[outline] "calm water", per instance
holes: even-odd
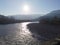
[[[32,35],[33,35],[27,27],[26,25],[32,22],[25,22],[23,23],[12,24],[4,25],[0,25],[0,45],[40,45],[41,43],[40,44],[41,41],[36,38],[32,37]],[[36,34],[35,33],[35,35],[36,35]],[[39,36],[38,35],[38,37],[39,37]]]

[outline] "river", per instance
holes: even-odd
[[[25,22],[23,23],[19,23],[13,24],[1,25],[0,26],[0,45],[40,45],[41,40],[37,40],[39,39],[33,37],[32,35],[33,35],[27,27],[27,24],[30,24],[32,22]],[[36,23],[38,22],[34,22],[32,23]],[[38,35],[38,37],[39,37],[39,36]]]

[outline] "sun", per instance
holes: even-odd
[[[30,10],[29,6],[28,5],[24,5],[23,8],[23,12],[26,14],[28,14]]]
[[[28,10],[29,12],[29,6],[28,5],[24,5],[24,6],[23,10],[27,12]]]

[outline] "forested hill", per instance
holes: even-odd
[[[6,16],[0,15],[0,24],[9,24],[14,23],[18,23],[26,21],[29,21],[27,20],[18,20],[12,17],[10,17],[10,18]]]

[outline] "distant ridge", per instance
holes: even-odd
[[[16,18],[14,19],[23,20],[30,20],[38,18],[44,14],[32,14],[30,15],[12,15],[12,17]],[[10,15],[9,17],[11,17]]]
[[[48,18],[52,19],[54,16],[58,16],[56,17],[60,18],[60,10],[55,10],[41,17],[39,18],[41,19]]]

